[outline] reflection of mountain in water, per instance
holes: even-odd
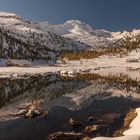
[[[101,77],[97,78],[97,75],[90,75],[91,79],[81,78],[81,79],[77,77],[68,79],[58,76],[60,75],[54,74],[43,75],[38,75],[16,79],[1,79],[0,82],[0,106],[2,107],[11,103],[15,105],[16,106],[21,106],[21,104],[28,103],[36,99],[41,99],[44,103],[44,107],[50,108],[52,106],[59,106],[66,107],[72,110],[78,110],[84,108],[88,106],[96,99],[101,100],[109,98],[113,96],[122,97],[120,96],[129,97],[134,97],[139,98],[139,96],[140,86],[138,82],[132,81],[129,79],[122,79],[120,80],[116,78],[118,77]]]
[[[140,105],[140,101],[131,100],[135,95],[139,96],[140,87],[139,83],[129,79],[125,79],[126,77],[119,79],[116,77],[102,77],[98,75],[82,75],[75,77],[62,77],[56,74],[49,74],[45,75],[38,75],[16,79],[1,79],[0,82],[0,121],[0,139],[4,139],[7,140],[11,139],[18,140],[20,139],[41,140],[39,139],[46,140],[48,135],[53,132],[60,131],[74,131],[67,124],[71,117],[82,122],[83,123],[81,127],[75,130],[77,132],[83,132],[83,131],[87,125],[90,125],[94,122],[87,122],[89,116],[96,116],[100,120],[104,120],[108,127],[103,129],[99,134],[106,136],[107,129],[109,128],[111,132],[107,135],[111,137],[114,131],[122,126],[122,121],[130,108],[135,108]],[[28,120],[20,118],[11,121],[12,116],[9,114],[14,114],[18,112],[20,107],[24,107],[25,104],[29,103],[36,99],[41,99],[41,108],[44,110],[49,107],[49,114],[47,119],[40,117],[32,120]],[[111,119],[113,113],[116,118]],[[96,136],[96,133],[92,135]]]
[[[31,100],[43,98],[48,98],[46,99],[52,100],[57,98],[63,95],[68,92],[71,92],[78,89],[83,88],[89,84],[89,82],[77,81],[72,81],[66,82],[61,80],[59,76],[54,74],[49,74],[45,76],[38,75],[25,78],[17,79],[1,79],[0,82],[0,105],[1,107],[13,101],[18,101],[18,102],[26,99],[31,101]]]

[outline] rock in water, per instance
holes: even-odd
[[[43,115],[46,119],[48,116],[49,111],[48,113],[48,111],[44,111],[43,114]]]
[[[93,125],[91,126],[87,126],[84,131],[85,132],[89,134],[90,133],[95,132],[103,128],[107,127],[107,125]]]
[[[25,115],[26,118],[33,118],[37,116],[39,116],[43,113],[41,112],[43,111],[36,109],[36,107],[30,107],[30,108],[26,114]]]
[[[27,110],[23,109],[24,110],[20,110],[17,114],[16,112],[16,115],[19,116],[23,115],[27,113]]]
[[[88,119],[88,121],[96,121],[97,120],[95,116],[90,116]]]
[[[70,118],[69,123],[70,126],[74,128],[78,127],[82,125],[80,122],[73,120],[75,119]]]

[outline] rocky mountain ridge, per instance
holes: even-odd
[[[55,60],[58,55],[64,52],[69,51],[92,50],[100,50],[110,48],[122,47],[129,42],[128,44],[132,42],[139,44],[140,40],[140,30],[136,30],[136,29],[131,32],[123,31],[125,32],[110,32],[102,29],[100,30],[94,29],[89,25],[85,23],[78,20],[70,20],[64,23],[65,24],[55,25],[50,24],[47,22],[34,22],[21,17],[16,15],[12,13],[0,12],[0,58],[23,59],[32,59]]]
[[[64,51],[76,51],[85,49],[87,46],[81,43],[74,40],[62,37],[54,33],[52,33],[48,31],[44,31],[39,28],[38,24],[35,23],[20,17],[14,14],[0,12],[0,57],[3,58],[22,59],[42,59],[46,60],[51,59],[55,59],[57,54],[58,54]]]

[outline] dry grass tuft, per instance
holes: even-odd
[[[39,100],[34,100],[36,101],[32,101],[34,102],[32,103],[35,108],[39,110],[41,105],[41,101]]]
[[[128,128],[129,130],[129,127],[132,121],[136,118],[137,114],[135,111],[135,109],[130,109],[130,110],[127,114],[124,120],[124,122],[123,127],[116,131],[115,131],[113,135],[114,137],[123,136],[123,132],[127,130]]]
[[[134,119],[135,117],[136,119],[137,113],[136,114],[135,109],[130,109],[130,110],[127,114],[125,119],[124,120],[124,126],[125,128],[129,128],[130,124]]]

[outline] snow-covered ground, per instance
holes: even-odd
[[[71,20],[67,21],[63,24],[57,25],[52,25],[47,22],[33,22],[31,21],[11,13],[0,12],[0,34],[1,38],[0,41],[1,48],[0,46],[1,57],[6,58],[18,58],[14,60],[10,60],[13,66],[7,67],[7,59],[0,59],[0,78],[5,78],[13,77],[17,78],[26,74],[32,75],[37,74],[55,73],[59,73],[66,76],[72,76],[78,73],[96,73],[104,76],[113,75],[118,76],[123,75],[127,76],[133,80],[140,81],[140,49],[134,50],[126,56],[121,57],[117,55],[113,56],[101,56],[97,58],[93,59],[83,59],[75,61],[70,61],[66,60],[66,64],[64,64],[60,61],[53,63],[52,61],[48,62],[41,60],[35,60],[36,59],[41,59],[45,58],[48,61],[48,57],[55,60],[57,53],[64,51],[74,51],[87,49],[95,49],[110,48],[117,47],[123,44],[119,43],[125,42],[129,37],[129,41],[139,42],[138,36],[140,35],[140,30],[134,30],[131,32],[123,31],[125,32],[110,32],[102,29],[100,30],[94,29],[89,25],[85,23],[78,20]],[[65,94],[61,99],[67,99],[67,103],[58,99],[56,103],[69,108],[73,110],[76,108],[77,110],[82,108],[83,106],[88,105],[92,102],[93,98],[100,99],[108,98],[114,96],[126,96],[135,97],[140,99],[139,94],[132,94],[133,90],[126,93],[125,89],[123,90],[119,90],[114,88],[106,90],[106,94],[110,93],[112,94],[106,95],[97,85],[91,85],[87,86],[81,90],[79,89],[75,92],[71,94]],[[125,131],[123,137],[112,138],[98,137],[91,140],[140,140],[140,108],[137,108],[136,111],[138,115],[131,124],[129,130]],[[73,106],[69,105],[73,101]],[[29,61],[33,58],[35,61]],[[96,88],[100,89],[98,93]],[[45,93],[50,90],[46,89]],[[31,47],[29,51],[27,47]],[[74,88],[69,86],[72,90]],[[9,115],[9,111],[11,108],[7,111]],[[60,84],[59,86],[65,87]],[[103,85],[102,88],[107,86]],[[96,97],[97,93],[99,95]],[[22,59],[24,58],[29,60]]]
[[[118,57],[117,55],[115,56],[100,56],[99,58],[91,59],[82,59],[78,61],[66,61],[66,64],[64,64],[59,61],[55,64],[53,64],[50,60],[49,64],[42,60],[38,60],[34,61],[35,62],[30,61],[31,65],[30,67],[7,67],[6,64],[6,60],[1,59],[0,64],[0,75],[19,74],[19,75],[30,74],[50,73],[50,72],[54,73],[58,73],[59,72],[63,74],[68,73],[71,75],[75,74],[79,72],[84,73],[96,73],[102,75],[108,76],[109,75],[113,75],[120,76],[121,74],[126,75],[130,78],[131,78],[135,80],[140,80],[140,74],[139,76],[140,68],[140,58],[139,60],[140,53],[140,49],[137,49],[137,51],[135,50],[128,54],[128,56],[124,56],[123,58]],[[136,62],[127,62],[128,59],[134,59],[134,58],[138,61]]]
[[[130,129],[126,130],[123,134],[125,135],[121,137],[110,138],[106,137],[99,137],[91,139],[93,140],[139,140],[140,138],[140,108],[138,108],[136,109],[137,117],[131,122],[130,127]]]
[[[139,140],[140,136],[140,135],[129,135],[131,136],[118,137],[113,138],[105,137],[98,137],[90,140]]]
[[[10,13],[0,12],[0,23],[2,40],[0,40],[2,52],[1,55],[5,58],[13,57],[16,58],[20,58],[21,54],[21,49],[22,47],[22,55],[21,59],[25,58],[28,59],[32,59],[32,55],[37,59],[42,59],[47,56],[50,58],[55,58],[53,53],[57,51],[70,50],[91,49],[91,46],[97,49],[101,47],[116,47],[116,42],[121,39],[124,39],[129,37],[133,40],[137,40],[137,36],[140,34],[140,30],[134,30],[131,32],[123,31],[125,32],[111,32],[104,30],[98,30],[94,29],[89,25],[81,21],[77,20],[69,20],[63,24],[57,25],[52,25],[47,22],[33,22],[19,16],[15,14]],[[64,71],[61,73],[68,73],[71,75],[80,71],[85,72],[94,72],[105,75],[110,74],[128,74],[132,78],[139,79],[139,62],[131,63],[126,63],[127,58],[137,58],[139,61],[140,51],[139,49],[138,52],[134,51],[129,54],[130,55],[122,58],[115,56],[102,56],[98,58],[94,59],[83,60],[77,61],[67,61],[66,65],[59,62],[55,65],[49,64],[49,65],[43,62],[40,63],[40,61],[31,62],[31,66],[27,68],[23,67],[5,67],[5,60],[0,60],[0,75],[17,74],[25,74],[27,73],[32,74],[52,72],[57,72]],[[26,44],[25,46],[19,47],[21,44],[14,42],[14,46],[9,45],[10,43],[6,41],[7,37],[4,38],[4,34],[2,33],[7,33],[8,37],[13,37],[17,40],[21,40],[23,45],[25,42]],[[54,52],[48,52],[43,46],[43,50],[39,48],[35,50],[36,47],[33,47],[37,43],[39,43],[39,46],[45,45],[49,49]],[[33,45],[30,49],[33,51],[29,52],[27,45]],[[82,42],[86,44],[75,41],[77,40]],[[37,51],[37,54],[33,53],[35,52]],[[10,56],[7,56],[9,52]],[[69,39],[66,38],[73,38]]]

